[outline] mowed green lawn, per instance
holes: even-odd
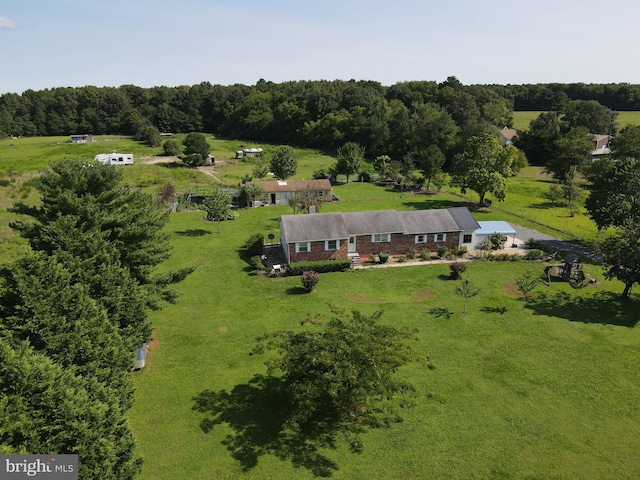
[[[379,309],[385,311],[381,321],[419,329],[415,349],[430,360],[405,366],[399,374],[416,385],[419,397],[415,407],[403,410],[403,422],[363,434],[363,453],[351,453],[345,441],[339,437],[335,448],[320,452],[337,465],[332,478],[348,479],[397,478],[635,478],[640,472],[640,426],[638,349],[637,302],[621,306],[615,297],[623,289],[619,283],[604,281],[599,267],[586,267],[597,283],[578,292],[577,306],[570,286],[559,282],[537,288],[525,311],[513,285],[515,277],[530,267],[542,273],[543,264],[507,263],[471,263],[468,271],[473,281],[484,290],[469,302],[466,316],[445,265],[423,265],[322,275],[314,293],[302,295],[299,277],[271,279],[254,275],[240,256],[241,243],[253,232],[277,233],[279,215],[291,213],[285,206],[241,210],[239,220],[223,223],[220,235],[216,225],[204,222],[200,212],[174,214],[168,227],[176,252],[168,266],[198,265],[197,271],[178,287],[184,294],[178,303],[152,315],[156,339],[151,348],[146,369],[134,374],[137,385],[136,403],[129,416],[145,464],[142,479],[313,478],[313,463],[305,466],[292,460],[293,448],[275,447],[269,421],[278,407],[257,394],[250,380],[265,372],[264,356],[249,356],[257,335],[275,330],[313,328],[299,325],[309,312],[329,318],[329,304],[370,313]],[[362,208],[406,208],[447,205],[451,198],[398,196],[381,188],[380,198],[372,198],[371,185],[351,185],[342,187],[345,203],[327,205],[325,211],[352,207],[360,187],[364,187]],[[205,433],[200,423],[210,416],[194,410],[194,397],[208,390],[234,392],[224,413],[226,420]],[[238,461],[227,447],[228,434],[244,432],[236,444]],[[434,316],[427,312],[434,307],[451,310],[452,316]]]
[[[272,233],[278,238],[278,215],[292,213],[289,207],[267,207],[240,211],[240,219],[217,226],[203,221],[203,212],[172,214],[168,228],[176,252],[164,268],[197,265],[195,273],[177,287],[183,294],[180,303],[150,314],[156,332],[145,370],[134,373],[137,386],[136,403],[128,416],[145,462],[142,479],[279,478],[312,478],[314,465],[292,460],[294,451],[276,443],[270,421],[278,407],[256,393],[254,377],[265,372],[264,357],[249,356],[257,335],[277,330],[309,328],[299,324],[309,313],[329,316],[329,303],[367,313],[383,309],[382,321],[419,329],[415,349],[430,359],[403,368],[399,375],[417,385],[417,406],[403,410],[403,423],[365,433],[363,453],[353,454],[339,437],[335,448],[320,452],[337,465],[333,479],[406,478],[636,478],[640,471],[640,414],[637,400],[640,390],[637,294],[628,306],[617,303],[622,284],[604,280],[599,266],[584,267],[598,282],[578,292],[577,306],[572,288],[560,282],[536,290],[525,311],[513,285],[515,278],[531,267],[541,274],[545,265],[518,263],[471,263],[468,274],[483,291],[469,302],[467,315],[461,315],[462,305],[445,265],[423,265],[322,275],[316,290],[309,295],[301,294],[300,278],[269,279],[254,275],[240,254],[242,244],[253,232]],[[13,216],[5,210],[16,201],[33,201],[34,193],[22,171],[32,171],[79,151],[59,137],[39,146],[24,139],[24,149],[0,141],[0,178],[8,181],[0,185],[0,257],[4,261],[26,252],[26,245],[7,228]],[[549,179],[532,166],[510,181],[506,202],[494,202],[494,209],[473,212],[478,220],[502,219],[544,230],[540,223],[580,238],[595,238],[595,228],[582,213],[571,218],[566,208],[552,208],[543,197]],[[323,205],[322,212],[385,209],[440,208],[478,201],[474,192],[462,198],[456,189],[436,195],[414,195],[372,185],[351,183],[333,188],[342,201]],[[171,182],[179,188],[216,182],[210,175],[173,164],[135,165],[124,168],[126,182],[152,192],[161,184]],[[240,142],[208,138],[219,161],[212,171],[229,184],[251,172],[252,164],[231,159]],[[234,392],[224,414],[229,423],[222,422],[206,434],[200,423],[210,416],[194,410],[194,397],[208,390]],[[299,149],[302,168],[295,177],[306,178],[313,170],[331,165],[335,160],[321,152]],[[121,137],[117,149],[145,157],[161,153]],[[235,458],[227,447],[228,434],[243,431]],[[431,308],[448,309],[452,315],[435,316],[428,313]]]
[[[585,208],[581,205],[577,205],[577,212],[572,216],[567,206],[554,205],[545,197],[552,183],[551,177],[543,173],[541,167],[526,167],[514,177],[507,179],[507,193],[504,201],[498,201],[491,195],[486,196],[493,201],[491,209],[475,212],[477,220],[505,220],[524,226],[533,228],[560,238],[593,241],[599,236],[595,225],[588,216]],[[475,192],[467,191],[465,196],[469,201],[477,203],[480,199]],[[450,191],[459,194],[459,190],[451,188]],[[584,195],[589,193],[585,188]]]
[[[531,121],[537,118],[541,112],[539,111],[518,111],[513,113],[513,128],[519,130],[528,130]],[[636,111],[619,111],[617,119],[619,129],[629,125],[640,125],[640,112]]]

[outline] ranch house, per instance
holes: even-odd
[[[360,212],[322,213],[299,215],[284,215],[280,217],[280,232],[282,249],[287,262],[316,261],[373,255],[384,252],[394,255],[403,255],[413,249],[435,252],[441,245],[453,250],[466,245],[470,250],[474,244],[474,233],[480,226],[465,206],[455,208],[406,211],[387,210]]]
[[[261,201],[263,205],[288,205],[291,198],[296,194],[319,199],[324,202],[332,201],[331,184],[328,179],[317,179],[315,180],[289,180],[267,181],[254,182],[254,184],[260,187],[264,192],[262,197],[254,200]]]

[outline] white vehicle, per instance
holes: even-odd
[[[94,161],[101,163],[105,165],[125,165],[134,164],[133,154],[124,153],[120,153],[113,151],[112,153],[104,154],[99,154],[94,157]]]

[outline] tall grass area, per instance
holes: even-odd
[[[417,328],[420,333],[412,348],[429,357],[431,364],[416,363],[403,368],[399,375],[415,384],[419,392],[416,406],[402,411],[404,421],[387,429],[374,429],[363,435],[363,453],[351,454],[345,440],[338,438],[336,448],[319,452],[339,466],[332,478],[631,478],[640,471],[640,408],[636,401],[640,391],[640,372],[636,367],[638,351],[637,305],[622,305],[616,299],[623,285],[603,280],[600,268],[586,267],[597,283],[580,291],[576,305],[570,285],[560,282],[537,289],[525,310],[513,284],[516,277],[531,267],[542,274],[544,264],[506,263],[470,263],[468,274],[484,290],[469,302],[467,315],[462,315],[461,299],[454,294],[455,282],[448,279],[448,265],[425,265],[322,275],[314,293],[301,295],[299,277],[270,279],[254,275],[240,255],[241,245],[252,232],[276,232],[278,215],[291,212],[286,206],[241,210],[239,220],[222,223],[222,234],[198,212],[173,214],[169,227],[176,253],[168,266],[198,265],[197,271],[178,287],[184,294],[178,303],[152,315],[156,339],[151,348],[146,369],[135,374],[137,386],[136,403],[129,417],[145,462],[142,479],[314,478],[310,470],[292,461],[293,448],[272,452],[269,441],[277,432],[268,430],[272,406],[265,400],[251,396],[253,376],[265,373],[264,356],[249,356],[257,335],[283,329],[302,330],[300,323],[309,312],[329,318],[329,303],[367,313],[383,309],[382,322]],[[195,396],[207,390],[234,392],[224,422],[205,432],[201,427],[206,415],[193,410]],[[394,198],[388,191],[387,208],[426,206],[424,198]],[[246,451],[229,451],[228,434],[244,432],[236,446]],[[367,197],[369,185],[344,186],[347,198],[363,186]],[[430,309],[448,310],[450,315],[431,315]]]

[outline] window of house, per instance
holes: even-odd
[[[325,250],[329,251],[334,250],[338,250],[339,248],[339,240],[329,240],[325,241]]]
[[[323,197],[324,195],[324,191],[318,191],[317,194],[318,197]]]
[[[472,234],[464,234],[463,237],[463,243],[471,243],[472,241]]]
[[[311,251],[311,249],[310,242],[297,242],[296,245],[296,253],[307,253]]]
[[[390,240],[390,234],[386,233],[382,234],[373,234],[372,237],[372,242],[376,243],[385,242],[389,242]]]
[[[446,239],[446,234],[442,233],[438,234],[435,234],[434,237],[434,241],[437,242],[444,242]]]
[[[415,243],[417,244],[426,243],[427,241],[427,236],[425,235],[416,235],[415,238]]]

